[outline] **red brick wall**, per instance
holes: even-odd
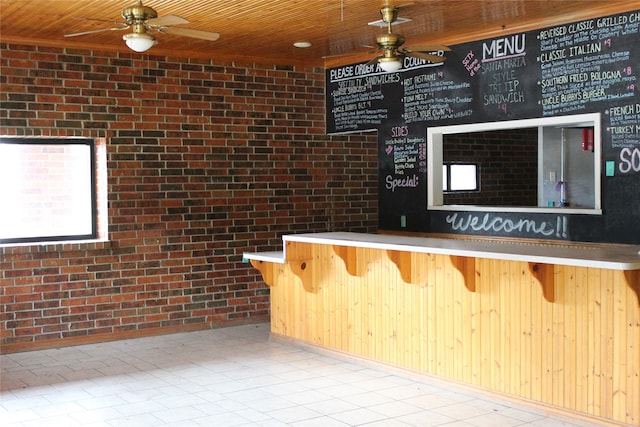
[[[243,251],[278,250],[283,233],[339,230],[374,232],[377,225],[377,159],[375,134],[330,137],[324,134],[324,69],[223,63],[212,61],[0,44],[0,125],[4,135],[105,137],[107,141],[108,213],[109,238],[106,242],[0,248],[0,328],[4,350],[59,343],[59,339],[77,337],[89,340],[111,339],[115,336],[266,320],[269,312],[269,292],[256,270],[242,260]]]

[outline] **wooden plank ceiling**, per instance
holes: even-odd
[[[319,66],[334,66],[370,58],[376,35],[387,29],[367,25],[381,18],[379,10],[384,5],[402,6],[399,16],[412,21],[395,26],[394,31],[405,35],[407,46],[425,44],[455,44],[472,40],[487,38],[640,8],[640,0],[356,0],[144,0],[143,4],[156,10],[159,16],[177,15],[190,21],[184,27],[221,33],[218,41],[209,41],[162,33],[154,33],[158,43],[144,54],[134,53],[127,48],[121,36],[132,30],[103,32],[76,37],[63,37],[67,34],[112,27],[113,22],[122,21],[121,12],[123,8],[136,4],[136,0],[0,0],[0,41],[23,44],[88,49],[116,50],[139,55],[174,55],[202,58],[287,65],[309,64]],[[312,43],[310,48],[302,49],[292,46],[298,40]]]

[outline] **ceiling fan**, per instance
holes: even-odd
[[[380,11],[383,20],[370,23],[369,25],[383,26],[387,26],[387,32],[377,36],[376,43],[381,53],[370,61],[368,65],[378,63],[383,70],[389,72],[397,71],[402,68],[402,59],[407,56],[422,59],[434,63],[440,63],[446,60],[446,57],[434,54],[434,52],[445,51],[451,51],[449,47],[443,45],[417,46],[409,48],[402,47],[405,40],[403,36],[392,31],[392,24],[409,21],[406,19],[398,18],[399,7],[384,6]]]
[[[212,41],[216,40],[220,37],[219,33],[179,27],[173,27],[177,25],[189,23],[189,21],[176,15],[170,15],[159,17],[156,11],[152,8],[142,4],[142,0],[138,0],[137,4],[127,7],[122,10],[121,14],[125,22],[88,18],[92,20],[111,22],[115,24],[115,27],[94,30],[70,34],[66,34],[65,37],[72,37],[108,31],[121,31],[133,27],[133,32],[122,36],[128,47],[137,52],[144,52],[153,46],[156,42],[155,37],[149,33],[155,31],[162,33],[170,34]]]

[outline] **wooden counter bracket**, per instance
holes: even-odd
[[[625,270],[624,274],[627,284],[634,292],[638,301],[639,306],[640,304],[640,270]]]
[[[424,283],[427,279],[427,272],[424,267],[428,263],[425,261],[424,263],[420,262],[420,257],[428,257],[428,254],[393,250],[387,250],[388,258],[395,264],[399,271],[403,280],[407,283]],[[450,255],[451,262],[455,269],[461,273],[466,288],[471,292],[475,292],[476,287],[475,258],[469,257]]]
[[[303,280],[303,276],[307,276],[306,272],[307,273],[308,273],[307,269],[310,264],[307,260],[289,260],[287,263],[294,274]]]
[[[357,247],[349,246],[331,245],[334,252],[344,263],[347,272],[352,276],[359,277],[361,274],[358,268]]]
[[[388,257],[396,266],[401,276],[403,281],[407,283],[414,283],[414,279],[412,276],[412,267],[411,263],[410,252],[399,251],[393,250],[387,250],[386,252]]]
[[[555,286],[554,281],[554,266],[549,264],[543,264],[530,262],[528,263],[531,274],[541,286],[544,298],[549,302],[555,302],[554,289]]]
[[[306,291],[311,292],[315,292],[315,284],[312,278],[311,268],[312,264],[312,259],[306,259],[308,260],[301,259],[303,260],[288,260],[287,263],[290,269],[295,275],[299,277]]]
[[[454,268],[460,272],[463,278],[465,286],[470,292],[476,292],[476,285],[475,258],[462,256],[450,255],[450,259],[452,264]]]
[[[300,278],[306,291],[311,292],[315,292],[315,288],[316,284],[312,275],[312,270],[314,259],[312,252],[312,245],[308,244],[303,244],[292,242],[286,242],[287,248],[285,262],[293,273]],[[317,271],[316,270],[316,275],[322,273]],[[318,276],[314,279],[320,279]]]
[[[251,259],[250,262],[254,268],[256,268],[261,274],[264,282],[269,286],[273,286],[274,275],[273,272],[274,265],[271,263],[259,260],[255,260]]]
[[[428,254],[394,250],[386,250],[387,256],[396,266],[404,282],[417,284],[426,282],[427,280],[426,262],[420,262],[420,257],[428,257]]]

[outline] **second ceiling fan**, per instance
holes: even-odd
[[[435,52],[442,52],[452,50],[448,47],[443,45],[438,45],[416,46],[408,48],[403,47],[405,40],[403,36],[392,31],[393,24],[399,21],[398,16],[399,7],[390,6],[384,6],[380,11],[382,18],[382,22],[387,29],[386,33],[384,33],[376,37],[376,43],[380,52],[376,57],[371,60],[368,64],[373,64],[378,63],[383,70],[389,72],[397,71],[402,68],[402,61],[404,57],[413,57],[434,63],[440,63],[446,60],[445,56],[435,54]],[[369,25],[377,25],[377,23],[372,23]]]

